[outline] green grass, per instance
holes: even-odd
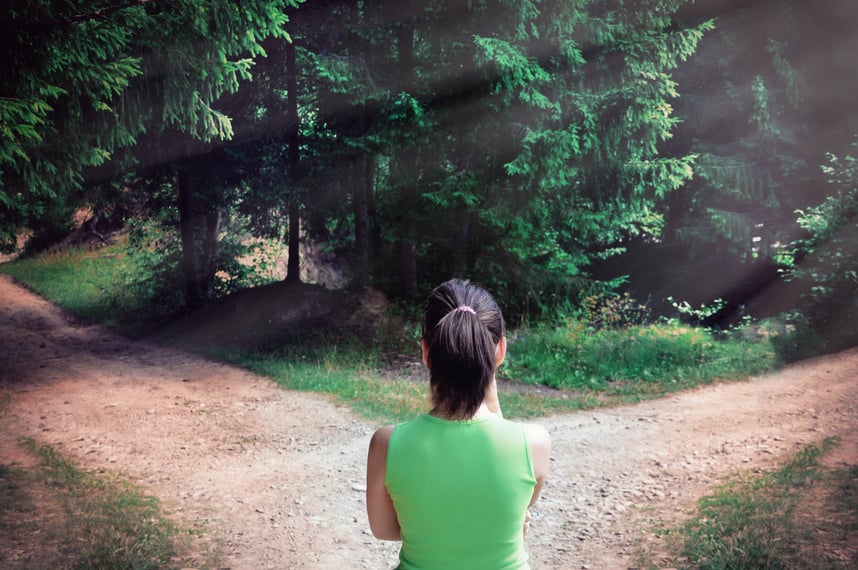
[[[78,316],[124,332],[133,332],[140,329],[140,308],[146,306],[147,301],[138,298],[136,285],[140,270],[139,266],[127,254],[124,245],[115,245],[96,251],[72,250],[46,255],[40,255],[1,265],[0,272],[6,273],[59,306]]]
[[[299,345],[268,353],[241,353],[221,354],[221,358],[273,379],[288,389],[326,393],[349,406],[353,411],[368,418],[385,421],[398,420],[413,416],[424,408],[426,397],[426,386],[403,377],[382,378],[376,373],[370,356],[354,347],[329,347],[322,349],[312,346],[302,347]]]
[[[854,539],[858,524],[858,466],[842,469],[826,468],[818,460],[838,442],[828,439],[821,447],[810,446],[773,472],[763,475],[745,474],[722,486],[716,493],[702,498],[692,519],[670,532],[676,556],[672,565],[683,570],[845,570],[858,567],[858,551]]]
[[[515,341],[510,344],[508,364],[504,371],[506,375],[528,384],[542,384],[556,388],[596,392],[631,399],[656,396],[722,379],[744,378],[770,370],[778,363],[769,342],[749,342],[739,337],[718,339],[708,330],[672,324],[657,324],[616,329],[590,330],[576,321],[565,327],[539,328],[521,331]]]
[[[23,439],[19,442],[37,461],[30,467],[0,465],[0,541],[10,552],[14,549],[18,554],[14,559],[10,557],[4,567],[10,570],[37,570],[45,568],[66,568],[80,570],[151,570],[183,567],[183,559],[180,554],[191,534],[171,522],[162,511],[158,500],[141,492],[140,488],[117,476],[106,474],[96,475],[82,471],[50,446],[37,444],[33,439]]]
[[[325,393],[348,405],[352,411],[376,422],[399,422],[425,411],[429,403],[428,384],[406,370],[387,369],[378,363],[374,354],[368,353],[359,346],[351,343],[341,346],[291,346],[272,352],[210,354],[215,357],[238,365],[270,378],[288,389]],[[596,397],[580,394],[562,393],[552,396],[529,391],[519,392],[513,391],[502,394],[503,413],[509,417],[529,417],[593,407],[603,404]]]

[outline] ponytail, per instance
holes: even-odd
[[[462,419],[471,417],[476,412],[483,400],[495,374],[497,365],[497,346],[504,333],[503,317],[497,304],[488,292],[466,281],[452,280],[439,285],[429,296],[424,314],[423,337],[428,346],[428,358],[433,405],[444,410],[452,417]]]

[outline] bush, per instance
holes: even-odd
[[[654,392],[667,392],[724,377],[750,375],[771,369],[775,364],[774,354],[768,341],[751,343],[739,338],[717,339],[705,329],[671,323],[596,330],[575,319],[563,327],[543,327],[522,331],[510,344],[508,364],[504,371],[506,375],[522,382],[571,389],[606,389],[610,391],[623,391],[629,383],[652,382]]]
[[[778,342],[777,348],[783,359],[789,361],[839,350],[858,344],[858,328],[855,324],[858,313],[858,210],[858,160],[850,156],[841,159],[829,154],[829,162],[823,169],[836,191],[817,206],[799,212],[798,224],[806,232],[806,236],[792,243],[792,255],[786,258],[789,267],[784,277],[803,289],[802,305],[799,309],[803,316],[799,321],[795,334]]]
[[[605,328],[617,328],[648,324],[651,319],[651,311],[648,306],[635,300],[627,292],[621,295],[608,293],[590,294],[581,301],[582,311],[581,319],[590,327],[597,330]]]

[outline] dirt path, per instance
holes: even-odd
[[[6,413],[0,416],[0,466],[23,460],[14,438],[21,434],[58,447],[89,469],[118,470],[131,476],[187,521],[206,520],[213,541],[222,547],[222,567],[234,569],[389,568],[395,564],[397,545],[375,541],[367,532],[363,500],[365,451],[373,426],[321,397],[283,390],[264,378],[192,355],[118,337],[98,327],[72,323],[53,306],[0,275],[0,396],[11,397]],[[749,383],[716,386],[633,406],[540,419],[553,435],[554,448],[551,479],[535,512],[529,542],[533,569],[625,569],[633,565],[640,538],[637,531],[649,519],[674,519],[725,475],[739,470],[768,467],[804,446],[838,434],[844,442],[828,460],[855,464],[858,457],[858,349],[801,364]]]

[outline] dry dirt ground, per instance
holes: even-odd
[[[96,326],[73,322],[54,306],[0,276],[0,396],[9,401],[0,419],[0,466],[26,460],[15,439],[19,434],[56,447],[87,469],[117,471],[135,480],[190,526],[204,520],[208,531],[204,538],[221,550],[221,569],[390,568],[395,565],[397,545],[374,540],[368,533],[364,508],[364,464],[367,445],[374,426],[320,396],[288,391],[248,372],[175,350],[125,339]],[[858,349],[796,365],[746,383],[717,385],[642,404],[538,419],[553,436],[552,472],[543,497],[535,508],[528,543],[533,569],[626,569],[634,566],[638,549],[653,520],[678,520],[698,498],[735,471],[770,468],[805,446],[838,435],[843,443],[825,459],[835,465],[855,465],[858,459]],[[0,562],[27,555],[28,545],[5,546]]]

